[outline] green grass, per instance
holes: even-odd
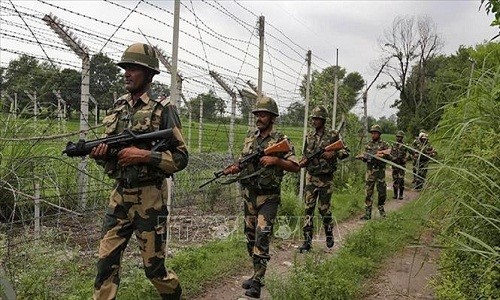
[[[408,204],[401,211],[390,213],[386,219],[367,222],[363,228],[348,237],[344,246],[335,256],[326,256],[322,253],[308,256],[304,262],[296,262],[289,277],[283,278],[268,278],[266,285],[274,299],[357,299],[361,295],[364,281],[372,275],[383,260],[400,249],[408,243],[414,241],[417,235],[424,226],[426,216],[431,206],[423,200],[418,200]]]

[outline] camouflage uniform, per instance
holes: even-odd
[[[111,113],[104,118],[106,136],[120,133],[127,128],[140,134],[169,128],[173,128],[173,137],[168,144],[156,149],[150,144],[135,144],[137,148],[152,150],[150,163],[120,167],[117,163],[117,159],[112,156],[105,161],[96,161],[104,167],[108,175],[116,180],[116,188],[112,191],[103,224],[102,237],[99,248],[99,259],[97,265],[97,274],[94,286],[94,299],[115,299],[120,281],[120,266],[123,253],[133,232],[138,240],[146,276],[156,288],[163,299],[180,299],[181,287],[175,273],[166,270],[164,263],[165,257],[166,220],[168,213],[166,203],[168,188],[165,178],[186,167],[188,160],[188,154],[181,131],[181,124],[174,105],[167,99],[154,99],[148,92],[139,97],[134,106],[130,93],[121,97],[115,103]]]
[[[391,151],[392,161],[400,167],[392,166],[393,189],[394,193],[393,199],[403,199],[404,183],[405,174],[405,170],[408,152],[408,147],[403,143],[396,142],[391,146]],[[403,133],[397,132],[403,136]]]
[[[380,160],[376,156],[377,151],[388,150],[390,145],[381,139],[374,141],[372,140],[365,145],[365,157],[363,160],[367,165],[367,169],[365,178],[366,182],[365,191],[366,196],[365,199],[365,215],[363,219],[371,219],[372,205],[373,203],[372,198],[375,186],[376,186],[378,194],[378,208],[381,216],[385,216],[384,206],[387,195],[385,177],[385,169],[386,163]],[[373,129],[376,128],[381,128],[377,125],[374,125],[370,131],[377,131],[381,133],[380,129]],[[391,155],[384,155],[383,159],[389,160],[391,159]]]
[[[270,239],[272,234],[273,226],[280,201],[280,189],[282,178],[285,172],[279,167],[274,165],[268,167],[264,167],[257,161],[247,165],[239,174],[242,196],[244,200],[244,211],[245,219],[244,230],[247,240],[247,248],[249,255],[253,258],[254,274],[251,279],[256,282],[261,283],[266,271],[267,263],[270,259],[269,250]],[[249,134],[244,141],[244,146],[241,155],[243,157],[255,152],[258,148],[262,149],[279,142],[286,138],[283,134],[273,130],[270,135],[264,138],[260,136],[258,131]],[[278,157],[298,163],[293,148],[291,152],[285,153],[277,154]]]
[[[344,159],[349,155],[346,149],[341,149],[332,159],[328,160],[323,158],[315,159],[307,165],[306,185],[304,189],[305,195],[305,216],[303,229],[304,233],[304,237],[306,241],[311,242],[313,234],[313,219],[316,202],[319,201],[319,212],[322,218],[326,236],[333,238],[332,230],[333,226],[332,214],[330,204],[333,191],[333,175],[337,168],[337,158]],[[307,157],[340,139],[337,131],[326,132],[319,136],[316,131],[312,131],[307,135],[303,153]]]
[[[425,139],[426,140],[420,140],[417,146],[416,151],[412,151],[414,159],[415,169],[415,178],[414,189],[418,190],[422,189],[426,178],[430,157],[432,157],[436,154],[435,150],[429,142]]]

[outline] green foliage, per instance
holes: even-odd
[[[422,200],[417,200],[404,207],[400,212],[390,213],[386,219],[368,222],[363,228],[348,237],[344,245],[335,256],[327,256],[321,252],[314,252],[313,255],[307,256],[304,262],[295,261],[290,277],[285,278],[268,278],[266,284],[273,299],[358,299],[362,293],[363,281],[373,274],[381,261],[392,253],[399,250],[416,236],[421,229],[430,206]]]
[[[477,71],[477,77],[470,89],[470,96],[461,98],[453,105],[447,107],[439,126],[438,137],[441,141],[442,156],[444,159],[436,169],[435,175],[430,178],[430,183],[447,195],[446,205],[449,212],[443,220],[443,234],[441,240],[446,247],[442,252],[440,264],[442,270],[436,284],[437,296],[444,299],[500,299],[500,246],[499,205],[500,183],[500,146],[498,142],[500,135],[500,70],[497,45],[485,58],[497,57],[496,66],[491,68],[482,68]],[[478,47],[478,53],[486,50]]]
[[[337,74],[339,84],[338,85],[338,99],[337,116],[338,120],[342,114],[350,111],[356,105],[358,95],[365,83],[361,75],[357,72],[347,73],[343,67],[329,66],[320,72],[316,70],[312,71],[311,76],[310,101],[309,106],[310,110],[319,105],[325,105],[331,115],[333,108],[333,103],[329,99],[334,99],[334,83],[335,74]],[[301,84],[300,90],[302,97],[305,98],[306,82],[306,78],[304,78]],[[331,121],[330,117],[327,121]]]
[[[125,91],[122,79],[120,75],[120,69],[113,60],[112,60],[104,54],[98,53],[91,58],[90,67],[90,92],[99,104],[100,107],[104,109],[110,109],[114,103],[113,92],[118,93],[118,96],[125,93]]]
[[[490,25],[491,26],[498,26],[500,29],[500,1],[498,0],[481,0],[481,7],[484,4],[485,9],[488,15],[490,13],[494,13],[494,19]]]
[[[203,103],[203,118],[206,120],[215,120],[218,116],[222,117],[226,109],[226,105],[224,100],[216,95],[211,89],[208,93],[199,94],[194,98],[189,101],[189,105],[190,105],[192,113],[192,117],[197,120],[199,119],[200,115],[200,107],[202,101]]]

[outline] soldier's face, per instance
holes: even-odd
[[[273,122],[274,116],[267,112],[257,112],[253,115],[255,115],[256,121],[256,126],[260,131],[267,129],[271,126]]]
[[[126,90],[132,93],[140,92],[145,90],[147,85],[150,81],[151,73],[146,68],[139,65],[129,64],[124,66],[125,71],[124,78],[125,86]]]
[[[325,124],[325,120],[321,118],[319,118],[313,117],[312,120],[312,125],[315,129],[322,128],[324,125]]]
[[[372,140],[377,141],[375,140],[379,140],[380,136],[380,133],[376,131],[373,131],[371,132]]]
[[[401,143],[403,141],[403,137],[399,136],[397,136],[396,139],[398,143]]]

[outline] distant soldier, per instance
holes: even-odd
[[[408,148],[403,141],[404,135],[404,131],[397,131],[396,136],[396,142],[391,146],[391,151],[392,161],[398,166],[392,166],[393,190],[393,199],[398,199],[402,200],[403,198],[405,172],[405,170],[408,153]]]
[[[410,153],[411,154],[413,154],[415,150],[419,149],[420,147],[421,141],[421,137],[426,134],[424,129],[420,129],[419,134],[413,141],[411,146]],[[413,155],[411,155],[412,163],[412,171],[413,175],[412,186],[415,186],[417,176],[417,172],[416,161],[417,160],[413,159]]]
[[[256,162],[241,167],[238,162],[224,169],[224,175],[240,173],[238,179],[241,186],[241,191],[244,202],[244,211],[245,223],[244,230],[247,240],[247,250],[253,261],[254,272],[253,276],[242,283],[242,287],[246,290],[245,295],[254,298],[260,298],[261,288],[267,268],[267,264],[270,259],[269,246],[273,228],[281,198],[281,183],[285,171],[296,172],[300,170],[299,164],[292,146],[291,151],[277,155],[265,155]],[[279,116],[278,107],[274,100],[266,96],[261,96],[252,112],[255,115],[257,130],[251,133],[245,138],[241,157],[247,156],[259,150],[287,139],[285,135],[277,131],[273,127],[277,116]]]
[[[337,168],[337,159],[343,159],[349,156],[347,149],[341,149],[337,151],[326,151],[318,158],[308,161],[306,157],[312,155],[327,146],[339,140],[339,134],[336,130],[328,131],[325,129],[325,125],[328,113],[324,105],[313,108],[311,116],[312,120],[312,126],[316,129],[307,135],[303,151],[304,157],[300,162],[300,167],[306,167],[307,173],[305,189],[305,217],[303,230],[304,236],[304,243],[299,249],[300,252],[308,251],[312,248],[313,226],[313,219],[316,202],[318,202],[319,212],[322,218],[326,239],[326,245],[329,249],[334,245],[332,213],[330,207],[333,190],[333,175]]]
[[[418,191],[422,189],[425,182],[426,177],[429,163],[430,159],[436,155],[437,153],[430,143],[428,141],[428,134],[424,133],[420,135],[418,147],[417,146],[416,151],[412,151],[416,169],[415,174],[416,174],[415,178],[415,182],[414,189]]]
[[[386,163],[379,159],[383,158],[387,160],[391,159],[389,144],[381,139],[381,127],[376,124],[371,127],[370,132],[373,139],[365,145],[365,152],[355,157],[359,159],[367,164],[366,181],[365,214],[360,220],[367,220],[371,219],[372,211],[372,198],[375,186],[376,184],[378,195],[378,209],[381,217],[385,217],[386,215],[384,207],[387,195],[385,177],[385,169]]]

